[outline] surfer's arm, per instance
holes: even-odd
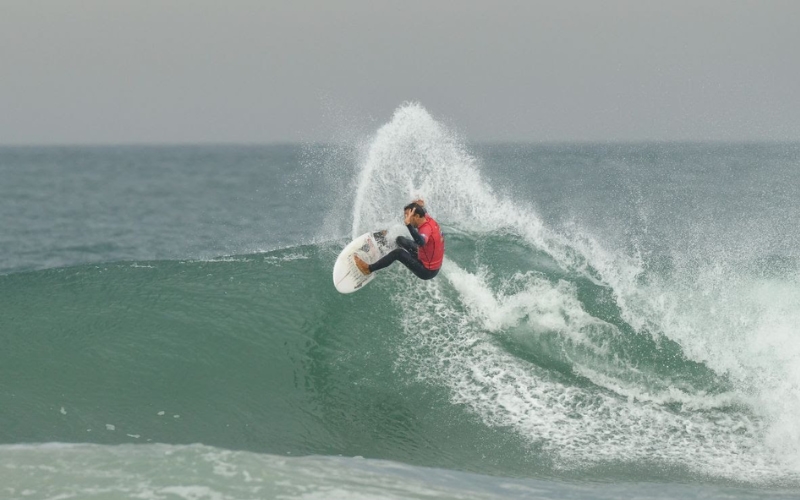
[[[420,246],[424,246],[426,241],[425,236],[419,233],[416,227],[408,223],[406,227],[407,227],[415,243]]]

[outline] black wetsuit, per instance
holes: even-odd
[[[403,264],[420,279],[427,280],[434,278],[438,274],[439,269],[433,270],[427,269],[418,258],[418,248],[425,244],[425,240],[415,227],[409,224],[407,227],[413,238],[413,241],[403,236],[397,236],[396,241],[399,248],[393,250],[377,261],[369,266],[369,270],[373,272],[387,267],[396,261],[400,261]]]

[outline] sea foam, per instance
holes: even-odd
[[[439,123],[418,103],[402,105],[366,144],[359,176],[352,230],[353,235],[396,219],[399,208],[416,196],[424,197],[432,213],[447,230],[468,231],[491,238],[508,233],[521,238],[531,252],[545,252],[562,270],[566,279],[553,279],[534,269],[510,269],[478,257],[477,271],[469,272],[464,264],[447,257],[439,279],[425,283],[398,277],[396,300],[406,311],[403,324],[408,340],[397,367],[414,370],[418,377],[450,389],[452,403],[469,408],[488,425],[515,429],[523,440],[548,452],[563,468],[605,462],[650,462],[692,469],[697,473],[756,481],[797,479],[798,434],[792,417],[798,413],[798,342],[791,337],[796,330],[797,286],[792,282],[777,301],[780,285],[747,283],[741,288],[729,287],[730,275],[717,279],[714,268],[701,270],[697,283],[643,282],[643,256],[612,251],[586,230],[576,226],[548,227],[529,203],[496,194],[481,174],[481,166],[458,136]],[[650,343],[677,342],[688,364],[697,362],[732,384],[732,391],[712,392],[640,368],[635,357],[622,358],[609,350],[619,338],[633,336],[644,336]],[[541,348],[554,337],[571,374],[591,381],[588,387],[508,350],[508,337],[525,336],[531,349]],[[607,290],[626,328],[592,315],[579,298],[577,288],[582,281]]]

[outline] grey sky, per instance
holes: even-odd
[[[403,101],[418,101],[436,117],[457,129],[469,140],[558,141],[653,140],[800,140],[800,1],[489,1],[358,1],[62,0],[58,1],[0,0],[0,144],[39,143],[129,143],[313,141],[334,139],[344,129],[375,130]]]

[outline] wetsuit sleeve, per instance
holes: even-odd
[[[407,227],[415,243],[420,246],[424,246],[426,241],[424,236],[420,234],[418,230],[413,226],[409,224]]]

